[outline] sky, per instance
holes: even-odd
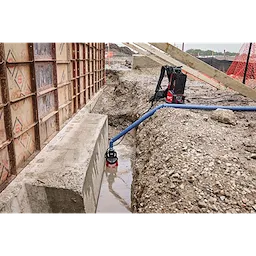
[[[185,51],[191,49],[192,49],[211,50],[221,52],[225,51],[234,52],[239,52],[240,48],[242,47],[243,43],[184,43],[185,47]],[[175,44],[177,48],[178,47],[181,48],[182,43],[178,43],[170,42],[171,44]]]
[[[213,50],[211,51],[220,52],[228,51],[230,52],[234,52],[238,53],[245,42],[250,41],[248,40],[184,40],[185,50],[186,51],[190,49]],[[173,44],[174,44],[181,49],[182,45],[182,40],[168,40]],[[119,43],[123,40],[113,40],[111,41]]]

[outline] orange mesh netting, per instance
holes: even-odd
[[[234,78],[242,82],[243,80],[249,49],[250,43],[246,43],[244,44],[243,44],[239,52],[236,56],[234,60],[227,71],[227,75],[229,75]],[[252,43],[252,44],[249,61],[247,70],[246,75],[246,79],[245,84],[251,87],[256,87],[256,43]]]

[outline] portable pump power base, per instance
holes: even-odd
[[[185,98],[184,93],[187,76],[186,74],[182,73],[182,69],[181,71],[182,66],[177,67],[175,66],[169,66],[165,65],[167,66],[162,66],[160,76],[155,90],[155,94],[148,101],[152,103],[153,106],[154,101],[157,101],[163,98],[165,98],[166,103],[184,104],[185,102]],[[160,90],[162,89],[161,84],[163,79],[165,75],[165,71],[166,72],[168,80],[168,85],[166,89],[164,90]]]

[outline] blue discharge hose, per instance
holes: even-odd
[[[136,121],[129,126],[118,134],[118,135],[112,138],[109,143],[109,148],[113,148],[113,143],[119,139],[131,130],[136,127],[145,120],[151,116],[158,110],[162,108],[170,108],[189,109],[207,110],[226,109],[234,111],[256,111],[256,106],[224,106],[204,105],[200,105],[182,104],[162,104],[158,106],[151,110],[146,113]]]

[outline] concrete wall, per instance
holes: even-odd
[[[0,212],[4,213],[8,212],[27,213],[45,213],[49,212],[56,213],[66,212],[87,213],[92,213],[96,211],[102,176],[105,162],[104,155],[108,145],[108,127],[107,116],[103,115],[89,113],[90,109],[96,103],[96,99],[92,104],[80,110],[71,120],[45,147],[23,170],[11,184],[0,194]]]
[[[161,67],[161,64],[158,63],[152,60],[146,56],[138,54],[134,54],[133,56],[132,63],[132,68],[135,69],[137,67],[142,68],[146,68]]]

